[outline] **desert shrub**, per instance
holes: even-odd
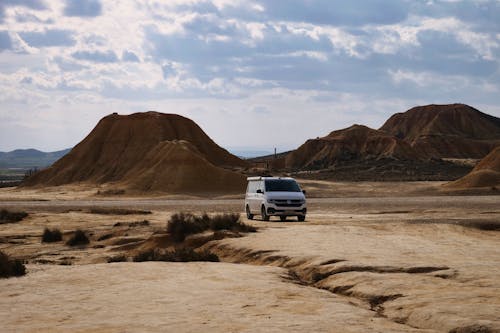
[[[178,213],[173,215],[172,215],[167,225],[167,231],[172,237],[174,241],[179,242],[183,242],[187,235],[198,233],[202,232],[208,229],[210,224],[210,219],[208,215],[204,214],[200,217],[189,213]]]
[[[209,229],[215,231],[224,230],[228,230],[240,232],[255,232],[256,228],[241,222],[239,214],[219,214],[212,217],[205,214],[198,216],[188,213],[179,213],[172,215],[167,225],[167,231],[172,237],[175,242],[183,242],[188,235],[202,232]]]
[[[93,208],[89,210],[91,214],[112,215],[147,215],[152,213],[151,211],[143,210],[128,209],[116,208]]]
[[[217,255],[207,250],[201,251],[196,251],[191,248],[180,248],[169,251],[165,251],[163,252],[158,249],[149,250],[138,254],[133,259],[134,262],[154,261],[177,262],[204,261],[213,262],[220,261]]]
[[[99,195],[105,195],[103,196],[110,195],[121,195],[125,194],[125,190],[123,189],[109,189],[107,190],[98,190],[96,194]]]
[[[18,222],[22,220],[29,215],[25,212],[12,212],[5,209],[1,209],[0,212],[0,224],[7,223],[13,223]]]
[[[216,262],[220,261],[217,255],[207,250],[199,251],[195,251],[191,248],[182,248],[180,249],[176,249],[172,251],[166,251],[162,256],[163,261],[180,262],[201,261]]]
[[[139,221],[131,222],[127,225],[130,227],[145,226],[149,226],[150,224],[151,223],[147,220],[142,220],[144,221]]]
[[[42,242],[47,243],[53,242],[57,242],[62,241],[62,232],[58,229],[57,228],[53,229],[45,228],[43,233],[42,236]]]
[[[85,245],[89,243],[89,239],[85,233],[85,232],[79,229],[77,229],[73,235],[66,243],[66,245],[70,246]]]
[[[133,261],[135,262],[154,261],[158,261],[154,259],[157,258],[157,255],[155,250],[147,250],[149,251],[144,251],[139,253],[133,257]]]
[[[127,257],[125,255],[121,254],[122,255],[118,255],[111,257],[110,256],[107,260],[108,263],[121,262],[125,262],[127,261]]]
[[[113,225],[113,227],[117,227],[126,226],[130,227],[145,226],[149,226],[150,224],[151,223],[147,220],[142,220],[144,221],[126,222],[118,222]]]
[[[231,213],[229,214],[220,214],[213,216],[210,220],[210,229],[215,231],[222,230],[227,230],[243,232],[255,232],[256,228],[252,226],[246,224],[240,221],[240,214]]]
[[[0,252],[0,278],[5,278],[13,276],[21,276],[26,274],[26,268],[22,261],[17,259],[11,259],[8,255],[1,251]]]

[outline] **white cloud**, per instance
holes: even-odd
[[[126,112],[154,109],[191,115],[222,143],[229,145],[247,145],[264,118],[273,121],[284,120],[291,133],[275,133],[270,125],[262,129],[259,144],[298,145],[304,140],[356,122],[377,126],[388,115],[419,103],[433,102],[438,95],[450,102],[478,103],[498,115],[499,77],[500,34],[494,24],[458,13],[451,3],[439,2],[440,14],[416,9],[420,4],[407,7],[409,12],[392,20],[387,12],[380,23],[361,6],[351,22],[334,17],[329,21],[319,9],[303,15],[298,10],[307,6],[290,7],[284,12],[273,11],[275,3],[267,1],[193,0],[176,0],[102,1],[101,15],[94,17],[64,17],[65,2],[57,0],[46,0],[46,7],[8,6],[0,19],[0,31],[10,39],[0,51],[0,119],[16,110],[25,110],[0,125],[0,133],[9,127],[39,129],[49,125],[69,147],[103,115],[113,111]],[[70,43],[29,43],[22,39],[23,33],[45,33],[44,38],[50,38],[48,31],[65,32]],[[69,112],[73,115],[64,121],[64,126],[77,128],[78,135],[67,135],[57,120]],[[224,116],[240,130],[235,134],[214,119]],[[435,49],[441,42],[450,44],[454,50]],[[46,147],[54,146],[56,139],[44,138]],[[85,118],[85,127],[72,119]],[[255,116],[256,107],[268,111]],[[151,40],[152,31],[159,36],[158,40]]]

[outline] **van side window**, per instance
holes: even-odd
[[[249,183],[249,187],[248,192],[251,193],[255,193],[257,189],[257,182],[255,181],[250,181]]]
[[[263,193],[264,191],[264,183],[263,181],[259,181],[258,183],[257,181],[257,187],[256,192],[259,188]]]

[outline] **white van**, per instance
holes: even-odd
[[[249,177],[245,200],[245,210],[248,219],[253,219],[254,215],[261,215],[263,221],[269,221],[270,216],[279,216],[281,221],[285,221],[288,216],[296,216],[299,221],[304,221],[307,211],[305,193],[293,178],[285,177]]]

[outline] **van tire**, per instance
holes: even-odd
[[[261,208],[261,212],[262,220],[265,221],[269,221],[270,217],[267,215],[265,206],[263,204]]]
[[[300,222],[304,222],[305,220],[305,215],[300,215],[298,216],[297,217],[298,221]]]
[[[280,221],[284,222],[285,220],[286,222],[287,216],[283,216],[285,215],[281,216],[280,217]]]
[[[246,209],[246,213],[247,219],[252,220],[253,220],[254,216],[255,215],[251,214],[250,210],[248,205],[247,204],[245,211]]]

